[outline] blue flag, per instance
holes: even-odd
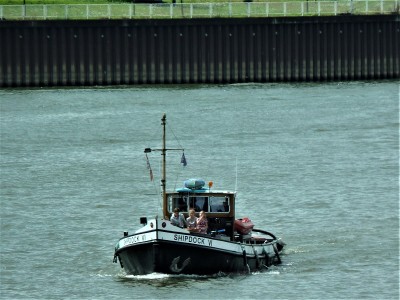
[[[181,158],[181,162],[183,165],[184,166],[188,165],[187,164],[187,163],[184,153],[183,153]]]

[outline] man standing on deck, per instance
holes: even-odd
[[[183,228],[187,227],[187,224],[185,219],[183,215],[184,214],[179,213],[179,208],[175,208],[173,213],[171,216],[170,221],[172,225],[177,226],[181,228]]]

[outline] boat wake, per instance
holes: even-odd
[[[157,273],[150,273],[152,274],[140,275],[126,275],[122,278],[128,279],[143,280],[157,280],[170,278],[171,276],[167,274]]]
[[[190,275],[184,274],[172,274],[154,273],[142,275],[129,275],[121,273],[122,274],[118,274],[118,278],[128,280],[149,281],[153,281],[166,280],[178,278],[181,279],[205,279],[221,277],[225,277],[226,275],[225,273],[221,273],[210,275],[198,275],[194,274]]]
[[[142,275],[128,275],[124,273],[117,274],[117,277],[121,280],[125,281],[152,282],[169,282],[170,280],[174,281],[178,279],[180,280],[205,279],[205,280],[210,279],[229,277],[234,278],[244,276],[250,276],[254,275],[255,276],[264,274],[277,275],[281,274],[281,270],[276,266],[274,266],[268,270],[264,271],[254,271],[249,273],[245,272],[239,273],[228,273],[220,272],[216,274],[208,275],[202,275],[190,274],[192,275],[184,274],[172,274],[154,273]]]

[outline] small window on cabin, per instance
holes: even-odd
[[[209,201],[210,205],[210,212],[228,212],[230,211],[229,204],[229,198],[227,197],[210,197]]]
[[[181,197],[183,198],[178,198],[177,208],[178,207],[180,211],[181,212],[186,212],[188,211],[187,198],[188,197]]]
[[[190,197],[189,200],[189,209],[193,209],[197,212],[203,211],[208,212],[208,197],[198,196],[196,197]]]
[[[168,199],[168,211],[171,212],[173,211],[175,207],[174,198],[171,196],[169,196]]]
[[[168,211],[172,213],[175,208],[179,208],[180,212],[187,212],[188,210],[187,199],[188,201],[187,197],[175,197],[169,196],[168,201]]]

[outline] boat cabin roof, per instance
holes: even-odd
[[[217,190],[205,188],[197,189],[191,189],[184,187],[176,189],[175,193],[181,193],[200,194],[204,194],[204,193],[213,195],[214,194],[232,194],[232,195],[236,194],[236,192],[224,190]]]

